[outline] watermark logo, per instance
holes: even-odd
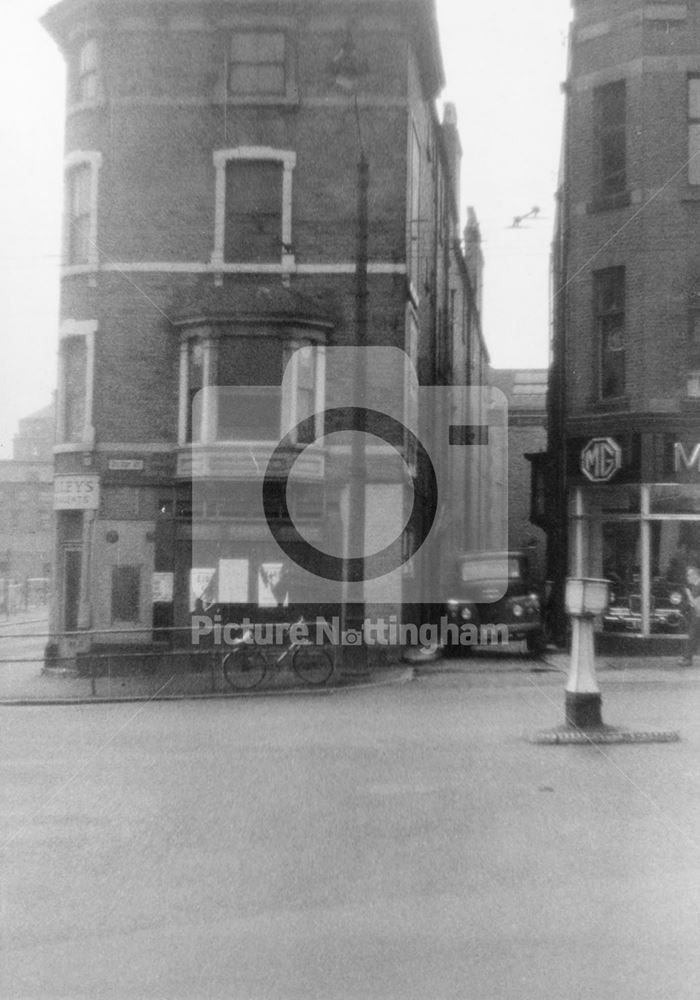
[[[193,646],[204,645],[219,647],[237,646],[243,643],[258,646],[281,646],[288,643],[356,647],[363,645],[380,647],[483,646],[508,646],[508,625],[488,624],[479,626],[469,623],[457,624],[443,616],[437,623],[412,624],[399,621],[396,615],[375,618],[365,618],[360,629],[344,627],[340,617],[325,618],[319,617],[310,621],[301,620],[291,624],[284,623],[256,622],[244,617],[240,623],[225,621],[221,615],[195,614],[192,619],[191,633]]]
[[[507,550],[507,420],[505,396],[493,387],[421,386],[407,354],[396,348],[303,348],[291,354],[280,385],[206,386],[195,394],[191,417],[192,445],[190,459],[193,488],[193,578],[207,582],[197,595],[209,603],[267,606],[297,604],[401,603],[446,600],[452,590],[454,549]],[[494,586],[505,592],[508,569],[504,558]]]

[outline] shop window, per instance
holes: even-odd
[[[135,622],[139,621],[140,603],[140,567],[124,565],[112,567],[112,589],[111,602],[112,622]]]
[[[228,87],[229,95],[233,97],[248,96],[260,96],[269,97],[286,95],[287,85],[286,59],[287,51],[286,36],[281,32],[241,32],[233,35],[231,39],[229,56]]]
[[[692,185],[700,185],[700,76],[693,75],[688,78],[688,182]]]
[[[625,81],[616,81],[595,88],[593,92],[595,195],[596,199],[608,199],[625,192],[627,183],[626,162],[626,88]]]
[[[599,358],[599,392],[601,399],[620,397],[624,395],[626,387],[625,311],[625,267],[612,267],[594,273],[594,309]]]

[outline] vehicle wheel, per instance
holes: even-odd
[[[262,654],[256,650],[238,649],[225,655],[223,659],[223,672],[227,682],[232,689],[238,691],[254,689],[262,683],[267,671],[267,664]]]
[[[294,652],[292,660],[292,669],[299,678],[306,683],[314,686],[326,684],[330,679],[334,670],[333,658],[327,650],[322,647],[314,645],[302,645]]]

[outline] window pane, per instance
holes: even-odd
[[[226,170],[226,197],[225,260],[230,261],[263,262],[280,262],[282,253],[282,182],[283,172],[281,163],[274,161],[256,161],[229,161]]]
[[[594,110],[597,179],[596,184],[601,194],[608,195],[624,190],[626,183],[626,88],[623,80],[595,88],[593,100]]]
[[[84,215],[78,217],[71,221],[71,225],[69,237],[69,263],[74,264],[87,263],[89,260],[91,243],[90,238],[90,217]]]
[[[602,318],[600,326],[604,348],[610,351],[616,351],[624,348],[624,320],[622,315],[611,315]]]
[[[232,95],[259,94],[267,94],[272,95],[285,93],[285,75],[283,66],[272,64],[265,64],[259,65],[242,63],[231,66],[229,76],[229,90]]]
[[[218,410],[217,440],[235,441],[248,440],[270,441],[279,440],[280,430],[280,415],[281,387],[228,387],[217,392]]]
[[[624,395],[625,389],[625,267],[613,267],[594,273],[595,322],[600,354],[600,397],[607,398]]]
[[[81,77],[80,84],[80,100],[87,102],[96,100],[98,95],[98,79],[96,73],[90,73]]]
[[[73,169],[70,174],[70,200],[72,215],[77,216],[89,212],[90,208],[91,182],[91,169],[89,165],[85,164]]]
[[[600,159],[601,185],[605,191],[613,192],[624,189],[626,181],[626,138],[624,132],[610,132],[601,144]]]
[[[69,189],[68,196],[69,214],[67,222],[68,228],[68,263],[87,263],[90,257],[91,200],[91,186],[92,174],[90,166],[86,164],[71,170],[68,179]]]
[[[700,514],[700,491],[696,485],[676,484],[653,484],[650,489],[650,508],[652,513],[687,513]],[[688,447],[687,452],[690,458],[693,454],[693,449]],[[698,550],[698,558],[700,558],[700,544]],[[700,532],[700,523],[697,528]]]
[[[261,333],[256,337],[221,337],[217,344],[217,371],[216,384],[222,386],[232,385],[249,386],[281,386],[283,368],[284,350],[282,340]]]
[[[85,425],[86,381],[87,356],[85,340],[81,337],[73,337],[64,341],[62,345],[64,390],[64,418],[65,442],[78,441],[83,440]]]
[[[688,156],[689,160],[688,167],[688,180],[690,184],[700,184],[700,124],[696,125],[689,125],[689,141]]]
[[[232,35],[231,42],[231,62],[266,63],[277,62],[282,63],[284,59],[285,36],[281,33],[262,33],[245,32]]]
[[[700,119],[700,77],[691,77],[688,81],[688,114],[691,119]]]
[[[626,89],[624,80],[615,82],[601,86],[596,89],[594,98],[596,115],[600,127],[609,127],[624,124],[626,109]]]
[[[603,350],[601,362],[602,373],[601,386],[601,394],[603,398],[611,398],[624,395],[625,389],[625,352],[621,350],[609,351]]]
[[[94,70],[97,68],[97,44],[94,39],[90,39],[83,44],[80,50],[79,57],[79,71],[81,75]]]

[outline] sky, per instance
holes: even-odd
[[[447,82],[442,98],[456,103],[463,149],[462,210],[472,204],[481,223],[485,264],[483,329],[493,364],[498,367],[545,367],[548,361],[549,289],[548,269],[563,106],[560,85],[565,76],[566,29],[569,18],[569,0],[538,0],[534,5],[512,0],[487,5],[479,0],[436,0]],[[48,404],[55,384],[62,187],[64,68],[60,53],[36,20],[51,4],[45,0],[0,0],[0,149],[0,299],[3,305],[0,338],[0,458],[9,458],[18,419]],[[541,215],[517,229],[509,228],[514,216],[524,215],[537,204]]]

